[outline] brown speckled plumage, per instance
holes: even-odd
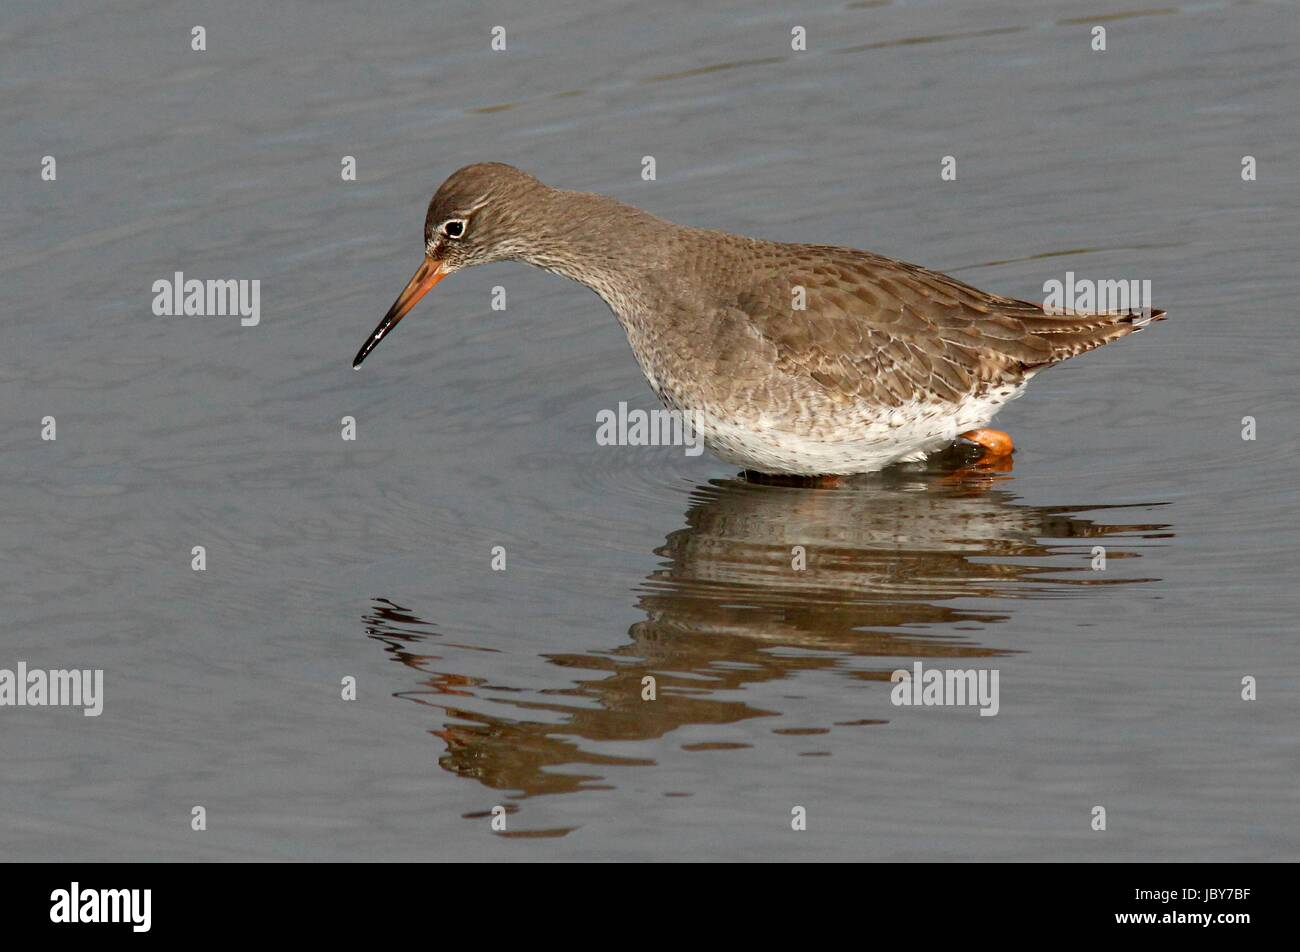
[[[968,428],[981,426],[1039,370],[1134,332],[1164,313],[1048,316],[1040,305],[990,294],[944,275],[868,252],[833,246],[784,244],[674,224],[604,196],[554,189],[510,166],[487,162],[462,168],[438,188],[426,215],[426,256],[443,273],[487,262],[517,258],[571,278],[595,290],[613,309],[652,388],[670,407],[699,413],[708,445],[726,459],[768,473],[862,472],[930,452]],[[454,239],[440,232],[449,220],[464,220],[464,235]],[[385,320],[357,359],[358,364],[396,320]],[[797,288],[803,288],[805,309],[797,309]]]

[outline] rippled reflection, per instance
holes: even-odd
[[[1085,515],[1104,506],[1049,508],[1020,504],[1001,481],[935,470],[892,473],[847,489],[797,489],[721,480],[696,488],[681,527],[656,550],[663,564],[635,588],[636,606],[646,617],[631,626],[626,641],[604,652],[545,656],[558,670],[553,688],[529,691],[448,668],[450,659],[427,653],[449,646],[426,619],[388,599],[377,599],[365,618],[367,633],[417,674],[396,694],[440,710],[434,733],[446,746],[438,761],[445,769],[520,797],[600,787],[607,765],[653,764],[648,758],[604,755],[588,749],[597,742],[633,742],[660,737],[687,725],[724,724],[774,714],[745,701],[745,688],[811,669],[841,669],[846,677],[883,681],[907,659],[992,657],[1009,653],[1005,647],[973,641],[967,632],[1002,622],[1022,599],[1101,595],[1108,586],[1146,581],[1090,571],[1092,540],[1105,539],[1109,561],[1137,555],[1132,546],[1171,535],[1162,524],[1094,521]],[[642,677],[657,679],[656,702],[641,701]],[[806,569],[792,569],[795,546],[806,549]]]

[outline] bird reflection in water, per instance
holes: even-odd
[[[546,655],[546,661],[564,670],[556,687],[538,692],[444,668],[448,644],[430,623],[388,599],[376,599],[364,619],[368,636],[384,643],[394,659],[416,671],[417,683],[395,694],[439,709],[444,723],[430,731],[445,743],[440,766],[517,798],[603,788],[606,767],[654,764],[652,759],[595,753],[583,744],[648,741],[689,725],[723,725],[774,714],[744,701],[744,689],[816,669],[842,669],[847,677],[887,682],[892,671],[915,660],[991,658],[1014,653],[1003,647],[976,643],[967,633],[1007,620],[1019,601],[1150,581],[1091,571],[1089,555],[1096,540],[1106,540],[1108,561],[1138,554],[1120,546],[1169,537],[1166,525],[1092,521],[1086,514],[1115,506],[1042,507],[1023,504],[987,474],[933,467],[890,471],[846,488],[822,489],[761,485],[738,479],[717,480],[694,489],[684,522],[656,551],[663,561],[634,591],[644,619],[630,626],[628,641],[606,652]],[[642,701],[643,677],[656,679],[657,700]],[[796,545],[806,551],[806,569],[792,569]]]

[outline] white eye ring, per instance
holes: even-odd
[[[443,223],[440,229],[441,233],[445,236],[452,239],[460,239],[465,233],[468,223],[466,219],[450,219]]]

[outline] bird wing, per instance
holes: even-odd
[[[793,250],[768,261],[767,278],[738,290],[734,304],[749,320],[751,329],[774,346],[779,367],[787,373],[812,378],[833,397],[896,407],[920,398],[953,401],[1010,382],[1020,383],[1030,372],[1125,336],[1164,314],[1159,312],[1145,319],[1122,314],[1049,315],[1037,304],[991,294],[936,272],[862,251],[826,246],[776,246]],[[797,288],[803,288],[806,308],[797,309]]]

